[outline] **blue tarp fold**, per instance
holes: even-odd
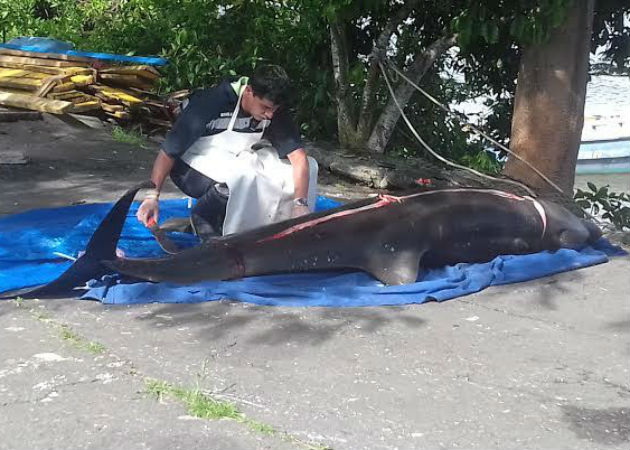
[[[0,48],[39,53],[54,53],[72,56],[84,57],[120,63],[126,63],[152,65],[162,66],[168,63],[168,59],[152,56],[136,56],[87,51],[74,50],[73,44],[55,39],[39,37],[17,37],[6,43],[0,43]]]

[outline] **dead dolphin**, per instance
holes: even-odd
[[[102,265],[101,261],[110,260],[116,257],[116,247],[129,209],[137,192],[142,189],[153,187],[155,185],[150,181],[146,181],[135,186],[124,194],[116,203],[102,221],[88,243],[84,254],[80,257],[61,275],[56,279],[46,284],[0,293],[0,299],[19,297],[32,298],[58,297],[68,293],[73,288],[84,286],[86,282],[112,272],[108,267]]]
[[[338,269],[353,269],[364,270],[386,284],[403,284],[417,281],[420,269],[462,262],[485,262],[501,254],[522,254],[561,248],[580,248],[593,242],[601,236],[601,231],[594,225],[579,219],[563,207],[550,202],[517,196],[496,190],[468,189],[452,189],[418,192],[399,196],[383,195],[347,204],[337,208],[266,226],[247,232],[216,238],[202,245],[163,258],[129,259],[116,257],[116,246],[131,204],[137,191],[154,185],[145,181],[126,192],[103,220],[91,238],[84,254],[61,276],[48,284],[2,293],[0,299],[21,296],[25,298],[61,296],[93,279],[114,271],[149,281],[168,281],[185,284],[206,280],[227,280],[253,275]]]
[[[338,269],[356,269],[366,271],[384,283],[390,285],[411,283],[417,280],[421,269],[463,262],[484,262],[502,254],[523,254],[562,248],[580,248],[594,242],[602,235],[598,228],[579,219],[562,206],[542,200],[518,196],[495,190],[469,189],[446,189],[420,192],[397,196],[385,195],[348,204],[338,208],[266,226],[247,232],[217,238],[199,246],[168,257],[147,259],[116,258],[102,263],[119,273],[150,281],[167,281],[185,284],[208,280],[230,280],[253,275]]]

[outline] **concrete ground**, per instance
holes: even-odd
[[[525,283],[496,287],[452,301],[399,307],[337,309],[264,307],[228,301],[191,305],[156,304],[120,308],[72,299],[0,302],[0,449],[280,449],[328,448],[341,449],[629,449],[630,438],[630,258],[624,256],[605,264]],[[148,176],[155,147],[145,150],[114,142],[107,130],[79,129],[47,116],[44,121],[0,124],[0,151],[20,150],[32,158],[29,165],[0,167],[0,215],[38,207],[113,200],[130,185]],[[348,197],[364,194],[342,184],[325,185],[322,192]],[[204,416],[230,416],[234,419],[199,419]]]

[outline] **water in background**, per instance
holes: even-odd
[[[630,78],[626,76],[597,75],[592,77],[587,86],[587,90],[585,106],[585,123],[582,137],[582,141],[589,140],[613,138],[623,136],[630,137]],[[591,182],[598,186],[610,185],[610,190],[614,192],[625,192],[630,193],[630,173],[617,173],[615,174],[590,174],[576,175],[575,182],[575,188],[585,189],[587,182]]]
[[[628,76],[598,75],[593,75],[587,85],[587,90],[585,106],[585,117],[596,115],[618,115],[627,117],[630,116],[630,79]]]
[[[585,117],[582,140],[602,140],[616,138],[623,136],[630,136],[630,80],[629,76],[603,75],[593,75],[588,83],[585,104]],[[610,190],[616,192],[630,192],[630,174],[624,173],[616,173],[612,174],[586,174],[576,175],[575,182],[575,187],[585,189],[589,180],[598,186],[610,185]],[[483,124],[490,111],[483,103],[486,97],[479,97],[457,104],[450,105],[453,109],[466,114],[473,123],[479,123]],[[454,77],[459,81],[458,75]],[[460,82],[464,82],[462,76]]]
[[[580,175],[576,175],[574,187],[584,190],[587,190],[587,183],[591,182],[598,187],[602,187],[606,185],[610,186],[609,191],[618,193],[623,192],[630,193],[630,174],[584,174]]]

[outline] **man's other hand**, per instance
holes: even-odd
[[[310,211],[308,207],[303,205],[295,205],[293,206],[291,218],[296,218],[310,213]]]
[[[150,222],[158,223],[159,213],[159,206],[158,199],[154,198],[145,198],[141,204],[137,212],[136,216],[139,221],[148,227]]]

